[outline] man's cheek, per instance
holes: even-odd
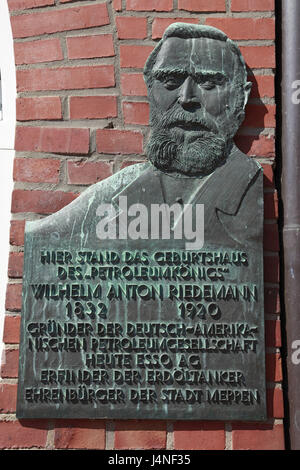
[[[153,86],[152,92],[150,98],[150,104],[153,99],[153,103],[156,110],[166,111],[172,107],[177,101],[179,96],[178,93],[178,89],[168,90],[161,82],[156,82]]]
[[[202,104],[204,107],[206,112],[212,116],[216,117],[220,115],[228,114],[229,118],[230,110],[230,94],[227,90],[225,91],[221,91],[217,88],[213,90],[208,90],[202,97]]]

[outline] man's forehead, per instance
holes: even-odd
[[[233,74],[236,57],[225,42],[216,39],[204,38],[182,38],[172,37],[165,40],[158,54],[153,70],[173,67],[185,70],[198,71],[218,71],[230,76]]]

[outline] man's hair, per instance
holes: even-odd
[[[181,23],[173,23],[166,29],[162,38],[148,58],[144,68],[144,72],[145,82],[150,90],[153,82],[152,70],[155,64],[159,52],[163,44],[168,38],[175,37],[186,39],[191,38],[206,38],[218,40],[225,42],[232,52],[237,56],[239,67],[238,66],[239,71],[236,78],[239,83],[244,85],[247,81],[247,71],[244,59],[238,47],[225,33],[218,29],[210,26]]]

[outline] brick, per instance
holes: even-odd
[[[95,420],[64,420],[62,421],[56,421],[55,426],[54,446],[58,449],[72,449],[103,450],[105,447],[105,424],[103,421]]]
[[[103,129],[97,131],[96,136],[97,148],[99,153],[116,154],[141,154],[143,150],[143,137],[141,133],[137,131],[122,130],[110,129]]]
[[[13,413],[16,411],[17,393],[17,384],[2,384],[4,383],[0,384],[0,413]]]
[[[83,6],[57,10],[20,15],[11,17],[11,23],[13,35],[14,38],[21,38],[72,30],[83,29],[106,25],[110,23],[107,10],[106,3],[102,4]]]
[[[233,450],[285,450],[284,441],[284,432],[282,424],[266,424],[256,423],[246,424],[240,423],[242,424],[234,424],[232,432],[232,438]]]
[[[279,289],[274,287],[268,287],[264,289],[264,293],[265,313],[268,314],[278,314],[280,311],[280,302]]]
[[[120,169],[122,169],[135,164],[140,163],[142,162],[135,161],[125,160],[124,162],[124,159],[121,163]]]
[[[42,214],[50,214],[58,211],[71,202],[78,196],[73,193],[69,193],[60,191],[26,190],[17,190],[17,189],[13,191],[12,200],[12,213],[26,212],[30,212]]]
[[[276,67],[275,52],[275,46],[240,46],[240,50],[249,68],[254,69],[268,68],[272,68],[272,69]]]
[[[122,73],[121,76],[121,91],[124,97],[125,96],[147,96],[147,89],[146,85],[144,81],[143,74],[139,73]]]
[[[17,80],[17,88],[19,92],[26,91],[53,90],[66,90],[100,88],[115,87],[114,69],[114,65],[97,65],[95,66],[82,66],[72,67],[50,68],[41,68],[25,70],[18,70],[16,74]]]
[[[115,425],[115,449],[165,449],[166,445],[166,423],[158,421],[135,421],[117,421]]]
[[[279,251],[279,237],[278,226],[275,222],[274,224],[265,224],[264,227],[264,234],[263,238],[264,248],[267,251],[272,251],[276,252]]]
[[[147,37],[147,19],[142,17],[116,17],[116,23],[118,35],[118,39],[143,39]]]
[[[21,310],[22,300],[22,284],[9,284],[7,285],[5,306],[6,310],[11,311],[19,311]]]
[[[266,347],[281,347],[282,344],[281,339],[281,324],[279,320],[266,320],[265,323],[265,331],[266,343]]]
[[[245,111],[246,113],[246,117],[243,123],[243,127],[249,127],[262,128],[267,127],[271,128],[275,127],[276,123],[275,115],[276,111],[276,105],[265,105],[247,104]]]
[[[95,162],[81,162],[69,161],[67,166],[68,176],[68,184],[92,184],[102,180],[112,175],[112,166],[110,163],[101,161]]]
[[[155,18],[152,25],[152,38],[155,39],[160,39],[163,35],[164,32],[167,27],[173,23],[178,22],[197,24],[199,23],[199,22],[198,18]]]
[[[101,57],[111,57],[115,55],[113,40],[113,36],[110,34],[100,34],[88,36],[68,37],[67,40],[67,47],[68,55],[69,59],[92,58]]]
[[[11,316],[5,315],[3,339],[4,343],[9,344],[18,344],[20,339],[20,325],[21,317],[19,316]]]
[[[252,87],[251,91],[250,98],[256,98],[261,97],[259,98],[269,97],[273,98],[275,94],[275,83],[274,76],[262,75],[258,75],[254,76],[248,78],[252,83]]]
[[[282,363],[281,358],[279,353],[267,353],[266,356],[266,380],[269,382],[281,382],[283,377],[282,376]]]
[[[8,272],[8,276],[11,278],[18,278],[22,277],[23,273],[23,269],[24,253],[22,252],[11,252],[9,253]]]
[[[35,447],[42,448],[46,446],[48,427],[48,423],[43,420],[24,420],[20,421],[0,421],[0,449],[30,448]]]
[[[172,11],[173,7],[173,0],[126,0],[126,10],[131,11]]]
[[[122,0],[113,0],[113,7],[115,11],[122,11]]]
[[[263,164],[262,167],[263,167],[264,177],[264,188],[270,188],[274,189],[274,183],[275,185],[274,178],[274,173],[273,166],[269,164]]]
[[[230,38],[234,40],[255,40],[268,39],[270,40],[275,39],[275,23],[274,19],[270,18],[209,18],[205,21],[207,25],[215,27],[225,32],[228,36]]]
[[[212,423],[204,422],[176,422],[174,425],[174,448],[184,450],[225,450],[225,434],[224,423],[220,423],[216,422]]]
[[[264,259],[264,281],[267,282],[274,283],[278,283],[279,281],[279,257],[277,256],[265,256]]]
[[[142,102],[123,102],[123,110],[124,120],[125,124],[129,124],[148,125],[149,123],[149,104]]]
[[[178,4],[178,8],[182,10],[185,10],[193,12],[225,12],[226,10],[226,4],[225,0],[179,0]]]
[[[10,11],[21,10],[22,10],[41,7],[47,6],[51,6],[55,4],[55,0],[7,0],[8,6]]]
[[[12,220],[10,223],[10,244],[16,246],[24,246],[24,242],[25,220]]]
[[[35,183],[39,182],[58,183],[59,179],[60,161],[52,159],[43,159],[21,158],[15,158],[14,163],[14,181],[34,182]]]
[[[55,153],[68,154],[87,154],[89,151],[89,129],[69,128],[30,127],[28,126],[23,127],[17,126],[16,131],[15,150],[20,151],[29,151]]]
[[[57,61],[63,59],[63,54],[59,38],[51,39],[38,40],[27,42],[22,42],[14,43],[15,61],[16,65],[27,64],[32,64],[36,63]]]
[[[122,68],[126,67],[130,68],[143,68],[147,59],[153,48],[152,46],[142,45],[120,45],[120,64]]]
[[[265,193],[264,196],[264,210],[265,218],[268,219],[273,219],[278,217],[278,197],[276,192],[272,193]]]
[[[275,143],[274,136],[262,136],[240,135],[238,134],[234,139],[236,144],[241,151],[250,156],[256,156],[273,158],[275,155]]]
[[[233,12],[254,11],[273,11],[275,7],[274,2],[274,0],[232,0],[231,3],[231,11]]]
[[[2,378],[14,378],[18,377],[19,350],[17,349],[5,349],[2,353],[1,374],[0,374]],[[1,438],[1,432],[0,434],[0,440]]]
[[[112,117],[117,117],[118,114],[117,109],[117,98],[114,96],[75,96],[70,98],[70,119],[102,119]]]
[[[58,97],[34,97],[32,98],[17,98],[16,103],[16,113],[18,121],[41,120],[62,120],[62,112],[61,99]]]
[[[273,418],[278,418],[276,419],[284,418],[284,410],[283,393],[281,389],[277,388],[272,388],[274,389],[267,389],[267,411],[268,417]]]

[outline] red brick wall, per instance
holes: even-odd
[[[274,98],[275,38],[274,0],[93,0],[88,1],[56,0],[8,0],[14,39],[18,94],[17,103],[16,155],[14,170],[15,188],[12,197],[12,212],[9,265],[4,336],[6,351],[0,387],[0,448],[21,448],[150,449],[283,449],[283,398],[281,385],[279,281],[279,249],[277,225],[278,210],[272,167],[274,160],[275,102]],[[15,419],[23,250],[24,220],[37,219],[58,210],[70,202],[89,185],[109,176],[124,166],[144,159],[144,147],[148,132],[148,106],[142,72],[145,60],[167,25],[177,20],[212,25],[223,30],[238,43],[252,73],[250,77],[254,84],[245,121],[235,141],[241,150],[262,163],[265,171],[265,293],[268,423],[190,422],[57,420],[19,421]]]

